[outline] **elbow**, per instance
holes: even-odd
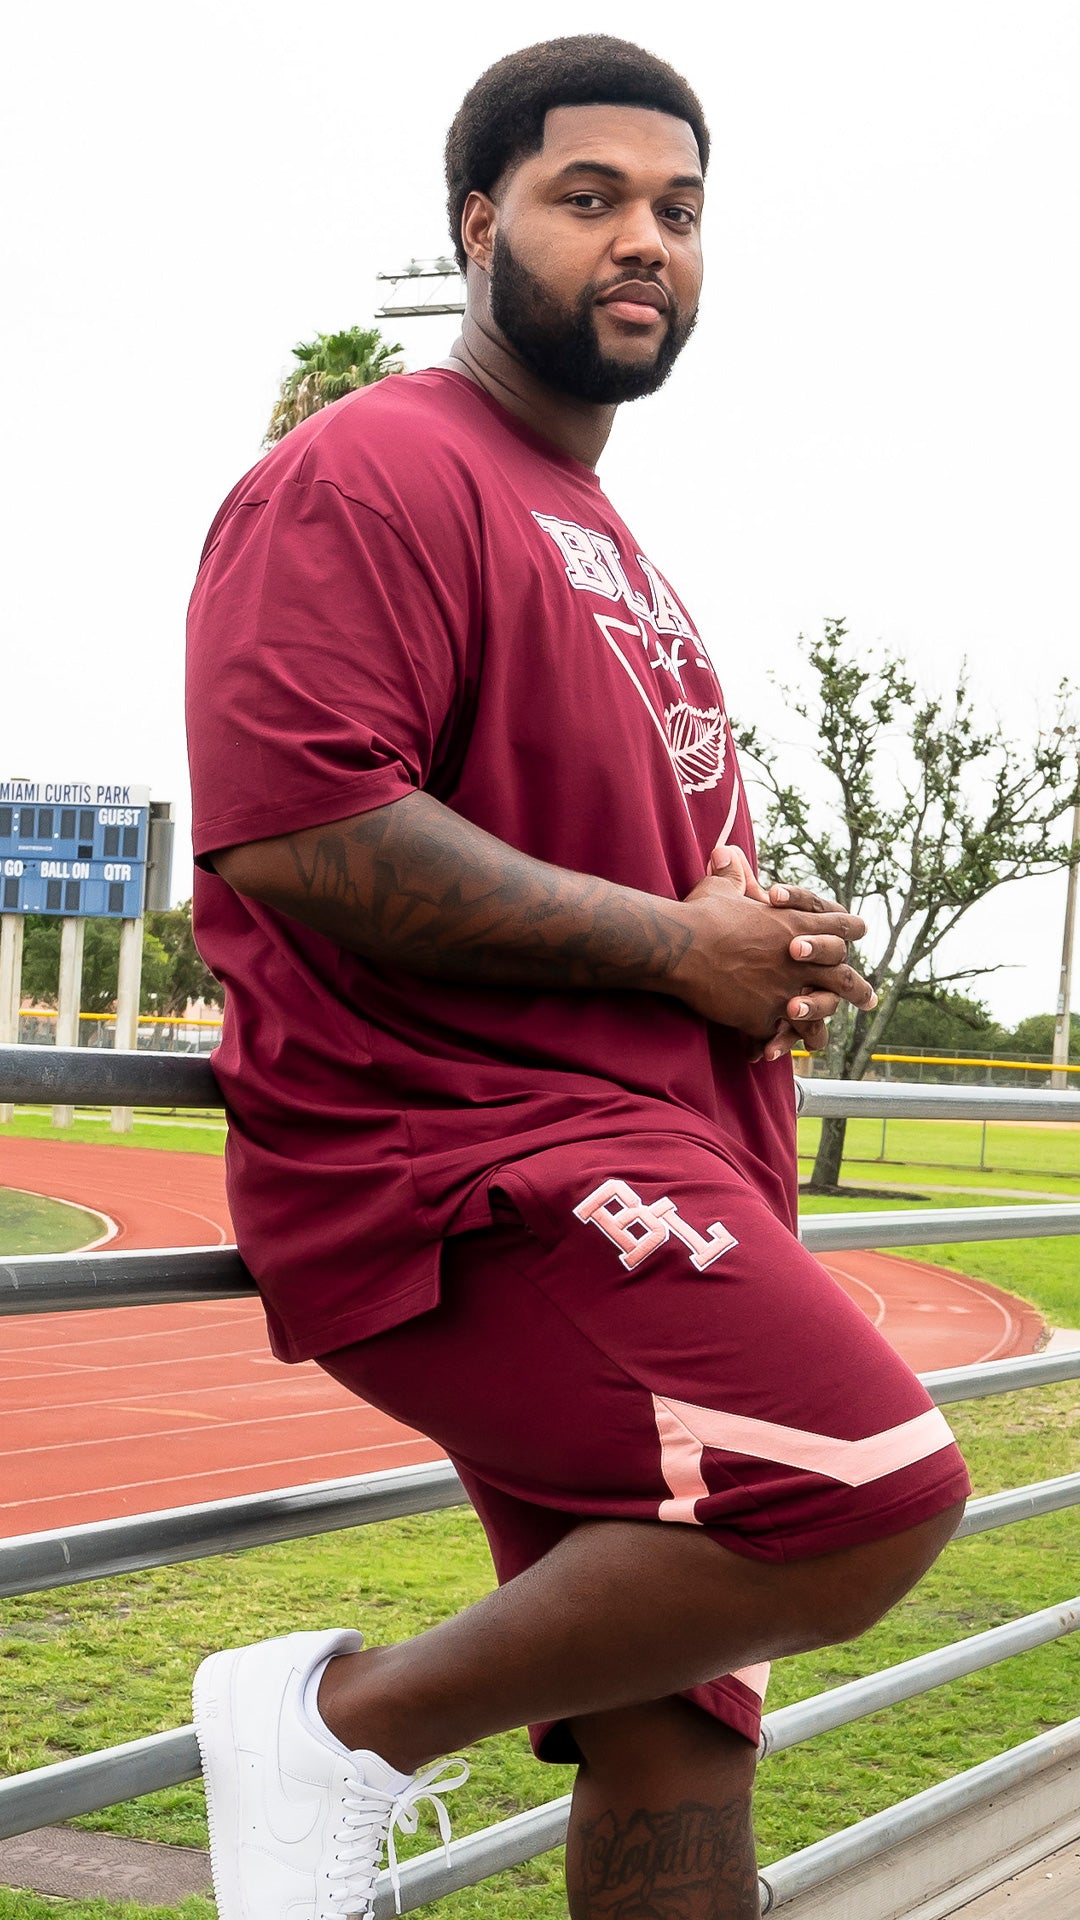
[[[253,845],[241,845],[216,851],[210,856],[214,870],[228,885],[241,894],[257,898],[261,897],[265,874],[260,873],[263,865],[258,856],[258,847]]]

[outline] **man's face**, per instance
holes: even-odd
[[[687,122],[639,107],[586,106],[557,108],[547,115],[543,149],[520,163],[496,192],[497,223],[490,267],[490,295],[493,320],[530,370],[555,390],[595,404],[615,404],[654,392],[666,378],[694,325],[702,277],[700,227],[703,193],[697,145]]]

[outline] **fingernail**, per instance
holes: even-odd
[[[794,1017],[798,1019],[805,1019],[809,1017],[810,1009],[808,1002],[802,1000],[795,1003],[796,1007],[796,1012]]]
[[[768,1062],[772,1063],[781,1057],[781,1050],[773,1048],[766,1049],[763,1057]]]
[[[870,1000],[868,1004],[868,1010],[873,1010],[878,1004],[878,995],[872,989]]]
[[[795,942],[796,953],[795,957],[804,958],[808,958],[812,955],[813,949],[811,941],[805,937]]]
[[[789,889],[781,885],[777,885],[772,888],[772,893],[774,901],[779,904],[784,904],[789,900],[790,896]]]
[[[731,864],[732,856],[730,848],[717,846],[713,851],[711,858],[712,866],[721,868]]]

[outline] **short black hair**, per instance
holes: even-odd
[[[573,105],[634,105],[661,111],[688,122],[695,136],[704,173],[708,163],[710,139],[701,104],[687,82],[666,61],[634,44],[607,34],[566,36],[528,46],[501,59],[480,76],[466,96],[449,130],[445,151],[450,229],[458,262],[464,273],[467,262],[461,238],[461,222],[466,199],[472,190],[490,194],[508,167],[543,146],[545,116],[555,107]]]

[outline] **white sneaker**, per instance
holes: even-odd
[[[315,1704],[316,1674],[331,1656],[357,1651],[363,1644],[360,1633],[345,1630],[301,1633],[211,1655],[199,1666],[193,1689],[194,1717],[206,1788],[212,1869],[219,1920],[344,1920],[345,1915],[373,1916],[375,1887],[385,1845],[398,1913],[401,1899],[394,1831],[416,1832],[421,1799],[434,1805],[444,1846],[448,1850],[451,1826],[440,1794],[461,1784],[468,1775],[467,1764],[440,1762],[414,1775],[401,1774],[373,1751],[349,1752],[320,1720]]]

